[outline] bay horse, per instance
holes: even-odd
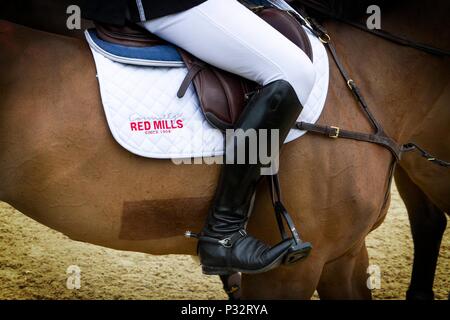
[[[200,230],[215,188],[219,167],[206,165],[176,166],[171,161],[145,159],[129,154],[114,142],[108,130],[101,108],[93,61],[87,45],[82,41],[37,31],[2,21],[0,29],[0,198],[34,219],[76,240],[118,249],[157,254],[195,254],[196,242],[183,239],[184,230]],[[368,260],[364,237],[382,222],[387,211],[392,154],[380,146],[348,140],[332,139],[309,134],[287,145],[282,155],[280,176],[286,204],[305,239],[314,243],[314,249],[310,257],[292,266],[284,266],[268,273],[243,277],[243,298],[285,298],[306,299],[311,297],[316,288],[323,299],[367,299],[372,296],[366,285]],[[450,158],[448,126],[431,125],[432,121],[449,123],[449,61],[397,46],[335,22],[328,22],[326,26],[344,62],[365,94],[377,118],[388,134],[400,143],[405,143],[425,132],[431,135],[423,144],[443,158]],[[383,24],[407,34],[436,44],[449,43],[449,35],[435,32],[445,26],[449,5],[442,0],[434,8],[418,2],[386,13],[383,18]],[[368,132],[371,127],[347,90],[336,68],[332,66],[328,99],[319,123],[337,125],[344,128]],[[410,179],[432,198],[442,211],[449,212],[449,172],[437,167],[430,167],[414,154],[406,155],[402,163]],[[269,242],[279,238],[266,186],[261,184],[249,228],[255,235]],[[436,128],[440,130],[442,141],[434,140]]]

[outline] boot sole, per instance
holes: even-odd
[[[273,262],[261,269],[253,270],[240,269],[236,268],[216,267],[202,265],[202,270],[203,274],[208,275],[228,275],[233,274],[238,272],[243,273],[250,274],[254,274],[263,273],[268,271],[281,265],[286,253],[284,253],[275,259]]]

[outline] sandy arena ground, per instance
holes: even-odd
[[[0,202],[0,299],[226,299],[221,287],[220,280],[216,277],[207,277],[202,275],[199,266],[188,256],[153,256],[137,253],[122,252],[70,240],[61,234],[45,227],[28,218],[5,204]],[[369,236],[368,245],[371,264],[378,265],[381,272],[381,288],[373,290],[374,299],[403,299],[408,285],[412,262],[412,242],[405,208],[395,189],[390,211],[382,226]],[[437,299],[446,299],[450,289],[450,227],[444,238],[434,288]],[[65,270],[72,265],[77,265],[81,270],[81,289],[69,290],[66,286],[67,275]]]

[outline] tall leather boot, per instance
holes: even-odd
[[[250,273],[256,273],[265,272],[279,265],[292,244],[292,239],[287,239],[272,247],[269,246],[247,234],[245,230],[257,184],[260,179],[262,166],[259,159],[256,164],[240,164],[236,163],[237,151],[245,149],[247,159],[249,152],[249,145],[245,143],[245,139],[238,139],[234,137],[233,143],[226,146],[227,151],[214,201],[207,218],[206,224],[199,236],[198,251],[204,274],[225,275],[237,272]],[[235,130],[240,129],[244,130],[255,129],[257,133],[259,129],[268,129],[268,144],[270,141],[270,129],[279,129],[279,146],[281,147],[286,137],[302,110],[302,106],[294,90],[288,82],[282,80],[278,80],[262,88],[252,97],[235,126]],[[229,148],[235,149],[232,164],[230,163]]]

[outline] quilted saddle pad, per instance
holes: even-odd
[[[133,53],[135,56],[125,60],[119,56],[121,49],[115,52],[108,48],[108,44],[95,39],[95,31],[87,30],[85,34],[95,61],[103,107],[109,127],[114,138],[120,145],[133,154],[150,158],[169,159],[220,156],[224,154],[224,134],[209,124],[202,113],[197,96],[192,84],[183,98],[177,98],[177,92],[188,71],[182,62],[169,46],[141,54]],[[324,46],[310,31],[306,30],[311,42],[314,58],[314,66],[317,74],[315,86],[298,120],[314,124],[318,119],[323,109],[327,95],[329,76],[328,56]],[[301,137],[305,132],[293,128],[285,141],[287,143]]]

